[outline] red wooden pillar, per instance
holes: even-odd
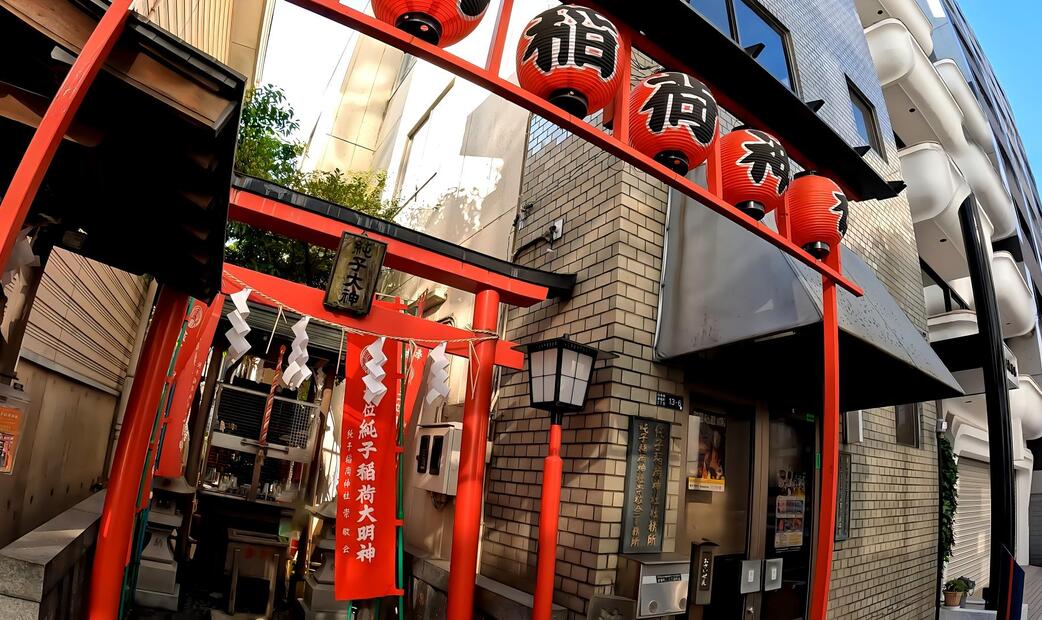
[[[544,460],[542,492],[539,526],[537,573],[533,610],[533,620],[550,620],[551,616],[558,536],[560,501],[562,481],[563,462],[560,456],[562,436],[560,414],[552,414],[549,432],[549,442],[548,453]]]
[[[835,282],[823,275],[823,313],[824,361],[823,426],[821,460],[819,524],[817,528],[809,618],[813,620],[825,620],[827,613],[835,535],[836,507],[838,488],[839,426],[840,407],[839,396],[840,364],[837,288]],[[826,262],[840,273],[840,248],[836,247]]]
[[[514,2],[514,0],[502,0],[495,28],[486,61],[485,70],[498,77],[500,72],[508,30]]]
[[[476,359],[472,359],[468,371],[468,384],[464,411],[450,565],[447,617],[452,620],[468,620],[472,618],[479,537],[481,532],[481,517],[483,497],[483,484],[495,354],[495,340],[480,341],[475,347]],[[499,294],[493,290],[483,290],[475,295],[472,328],[475,333],[495,334],[498,322]]]
[[[111,468],[109,484],[101,519],[92,573],[89,617],[93,620],[108,620],[117,618],[123,580],[134,523],[136,502],[156,413],[169,365],[181,330],[188,304],[188,295],[164,286],[158,300],[138,364],[136,379],[132,385],[122,429]]]
[[[30,207],[53,158],[90,86],[105,62],[122,31],[129,14],[132,0],[114,0],[86,42],[62,83],[33,136],[0,204],[0,265],[6,265]]]

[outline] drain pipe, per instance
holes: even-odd
[[[154,278],[150,281],[139,310],[139,319],[133,345],[128,362],[126,375],[115,414],[106,459],[106,479],[108,476],[126,410],[128,400],[133,383],[143,343],[148,326],[157,291],[157,283]]]
[[[976,202],[971,194],[962,204],[959,210],[959,222],[962,230],[978,322],[979,342],[985,390],[989,441],[989,461],[991,492],[991,531],[990,572],[992,579],[986,598],[987,610],[998,610],[1000,604],[1010,600],[1010,585],[997,577],[1003,574],[1004,562],[1003,547],[1012,553],[1015,548],[1015,490],[1013,480],[1011,421],[1001,327],[990,263],[980,225]]]

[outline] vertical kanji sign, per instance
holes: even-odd
[[[402,594],[395,581],[397,520],[396,511],[396,419],[400,397],[400,382],[401,344],[376,337],[349,335],[347,339],[346,362],[346,388],[341,432],[336,531],[335,592],[337,600],[361,600]]]
[[[187,327],[175,365],[174,386],[168,411],[162,422],[164,427],[163,442],[155,472],[157,476],[175,478],[184,472],[184,450],[188,437],[188,419],[191,406],[195,398],[210,347],[220,320],[225,296],[218,294],[209,306],[199,301],[194,302],[187,318]],[[211,363],[219,363],[218,359]]]

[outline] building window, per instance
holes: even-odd
[[[764,46],[756,58],[757,62],[787,87],[791,90],[795,90],[788,43],[788,36],[783,27],[756,5],[753,0],[688,0],[690,5],[704,18],[722,32],[744,48],[750,48],[760,43]]]
[[[855,125],[863,145],[868,145],[878,154],[885,159],[885,154],[882,145],[875,109],[865,96],[848,80],[848,88]]]
[[[921,405],[917,403],[913,404],[898,405],[895,409],[896,440],[898,444],[920,448]]]
[[[836,541],[848,540],[850,533],[851,497],[851,453],[841,451],[839,454],[836,521],[835,536]]]

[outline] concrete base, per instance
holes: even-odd
[[[297,601],[303,613],[305,620],[347,620],[349,616],[347,609],[335,611],[321,611],[312,609],[304,599],[298,597]],[[342,601],[341,606],[346,607],[347,603]]]
[[[151,560],[141,559],[140,564],[137,586],[139,590],[172,594],[177,591],[176,577],[177,565],[157,562]]]
[[[989,618],[997,618],[997,612],[982,609],[968,608],[955,608],[942,606],[940,612],[940,620],[985,620]],[[1029,618],[1028,611],[1028,605],[1024,604],[1022,607],[1021,619],[1026,620]]]
[[[179,584],[175,584],[173,593],[156,592],[142,589],[140,587],[136,589],[134,599],[137,605],[154,609],[161,609],[171,611],[178,611],[179,605]]]
[[[308,575],[305,581],[304,588],[304,596],[302,600],[306,603],[307,607],[317,612],[346,612],[347,603],[344,601],[338,601],[335,597],[334,584],[319,582],[314,575]]]

